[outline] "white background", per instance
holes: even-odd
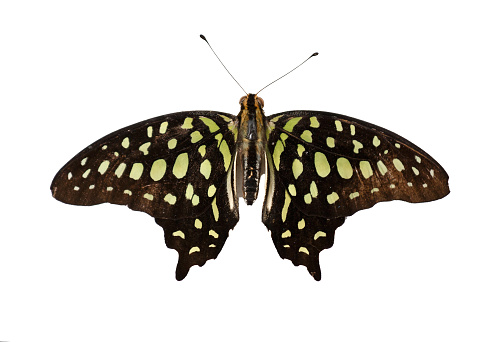
[[[501,217],[503,186],[501,125],[503,64],[501,10],[495,1],[211,1],[199,2],[183,1],[3,1],[0,7],[1,186],[0,245],[0,341],[318,341],[502,341],[503,303],[502,292],[503,228]],[[375,123],[406,137],[435,157],[449,173],[452,194],[442,200],[425,204],[385,203],[353,215],[336,233],[334,247],[321,253],[322,282],[315,282],[305,270],[279,258],[260,216],[262,195],[252,208],[241,203],[241,218],[217,260],[192,268],[186,280],[177,283],[174,276],[178,252],[165,248],[162,230],[148,215],[117,206],[73,207],[52,199],[49,186],[58,169],[84,147],[112,131],[147,118],[183,110],[208,109],[237,114],[241,92],[198,35],[204,33],[246,91],[253,93],[318,50],[319,56],[263,92],[266,115],[299,108],[337,112]]]

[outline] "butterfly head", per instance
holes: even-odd
[[[250,110],[256,108],[260,108],[261,110],[264,106],[264,100],[260,97],[255,94],[248,94],[248,95],[241,97],[239,101],[240,105],[241,105],[241,109]]]

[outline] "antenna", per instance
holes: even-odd
[[[222,65],[225,69],[238,85],[245,93],[246,94],[248,94],[244,89],[234,77],[225,66],[213,49],[208,41],[205,36],[201,34],[200,37],[202,39],[207,43],[210,48]]]
[[[257,94],[272,84],[289,74],[298,68],[306,62],[311,58],[318,55],[318,52],[315,52],[305,60],[297,66],[282,76],[273,81],[264,87],[255,94]]]

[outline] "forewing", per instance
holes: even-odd
[[[162,116],[127,127],[110,134],[94,143],[79,153],[58,172],[53,181],[51,188],[54,197],[63,202],[76,205],[93,205],[107,202],[115,204],[126,205],[132,209],[145,212],[157,218],[171,218],[196,217],[210,206],[217,189],[221,186],[229,169],[235,149],[235,117],[223,113],[203,111],[201,112],[183,112]]]
[[[107,202],[115,204],[127,205],[131,209],[145,212],[156,218],[156,222],[163,227],[167,246],[178,251],[177,279],[183,279],[192,265],[202,265],[209,259],[217,257],[230,231],[238,221],[238,203],[235,189],[233,161],[235,156],[237,118],[225,113],[202,111],[198,112],[182,112],[153,118],[119,130],[97,141],[79,153],[58,172],[50,188],[54,197],[63,202],[76,205],[93,205]]]
[[[420,148],[398,135],[385,129],[366,122],[338,114],[310,111],[295,111],[282,113],[269,118],[269,128],[268,149],[272,157],[272,167],[294,201],[299,210],[309,215],[329,218],[350,216],[357,211],[371,207],[378,202],[394,200],[402,200],[410,202],[423,202],[435,200],[445,196],[449,193],[448,176],[440,164]]]

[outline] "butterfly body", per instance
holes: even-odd
[[[242,190],[243,197],[248,205],[252,205],[256,199],[258,194],[260,175],[264,173],[265,152],[266,146],[266,133],[265,123],[266,121],[263,110],[263,100],[255,95],[251,94],[241,98],[240,102],[241,106],[241,110],[238,116],[238,121],[240,125],[239,133],[237,143],[237,149],[239,157],[240,171],[241,176],[238,181],[238,185]]]
[[[230,231],[239,221],[238,198],[243,197],[249,206],[257,199],[261,174],[266,173],[266,185],[262,221],[271,232],[271,237],[280,256],[289,259],[296,265],[305,265],[315,280],[320,280],[319,252],[333,245],[335,230],[345,222],[346,217],[382,201],[401,200],[412,202],[426,202],[444,197],[449,193],[448,176],[440,164],[420,148],[398,135],[378,126],[343,115],[317,111],[289,111],[266,117],[263,110],[264,101],[253,93],[240,99],[241,111],[237,116],[213,111],[182,112],[161,116],[123,128],[100,139],[75,156],[57,173],[51,186],[52,196],[63,202],[76,205],[93,205],[105,202],[127,206],[132,209],[149,213],[164,230],[166,245],[180,253],[175,278],[182,280],[193,265],[202,265],[209,259],[216,258],[223,246]]]

